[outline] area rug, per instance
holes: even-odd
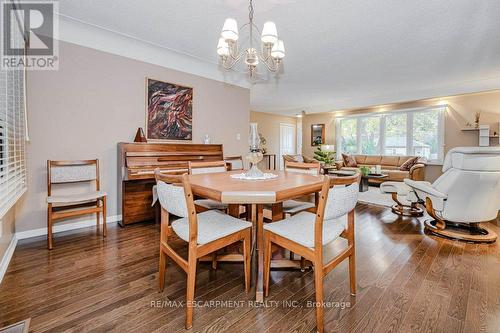
[[[369,190],[365,192],[359,192],[358,201],[364,203],[368,204],[372,204],[381,206],[390,207],[394,205],[394,202],[391,197],[391,194],[383,193],[380,192],[380,188],[373,186],[369,186]]]

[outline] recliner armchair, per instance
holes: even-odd
[[[424,202],[428,213],[434,220],[425,222],[425,227],[433,233],[450,238],[476,242],[494,242],[498,236],[494,231],[478,223],[492,220],[497,217],[500,206],[500,147],[458,147],[450,150],[446,156],[443,166],[443,174],[433,183],[404,179],[405,183],[410,186],[420,201]]]

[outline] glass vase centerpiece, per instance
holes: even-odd
[[[258,168],[258,163],[263,160],[263,155],[261,149],[261,142],[257,127],[258,123],[250,123],[249,144],[249,153],[245,157],[247,161],[249,161],[251,166],[249,170],[245,174],[246,179],[260,179],[264,177],[264,173]]]

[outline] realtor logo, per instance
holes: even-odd
[[[3,1],[2,6],[2,50],[1,69],[20,69],[24,67],[30,70],[54,70],[58,69],[58,39],[57,41],[58,26],[55,14],[57,8],[58,2],[36,1]]]

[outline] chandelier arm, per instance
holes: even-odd
[[[259,56],[264,64],[265,64],[268,70],[272,72],[276,72],[279,70],[281,61],[278,61],[274,60],[274,58],[270,57],[266,58],[268,59],[263,59],[263,58]]]

